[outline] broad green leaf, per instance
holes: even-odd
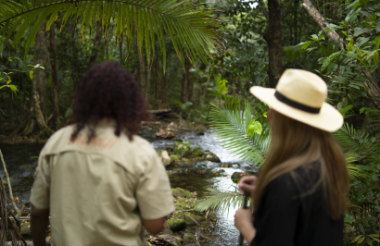
[[[379,60],[379,53],[377,52],[375,52],[373,56],[374,64],[377,64]]]
[[[260,122],[256,121],[255,122],[254,118],[248,126],[246,130],[247,131],[247,135],[250,135],[248,136],[253,137],[255,133],[259,134],[260,136],[263,130],[263,128]]]

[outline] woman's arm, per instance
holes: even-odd
[[[236,211],[235,216],[235,225],[236,227],[241,233],[248,244],[251,244],[251,242],[254,238],[256,233],[256,229],[253,227],[252,222],[252,213],[251,208],[246,209],[242,208],[241,208]]]

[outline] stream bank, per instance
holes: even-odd
[[[183,163],[182,161],[174,162],[166,166],[167,170],[173,190],[173,198],[176,203],[178,212],[171,217],[178,225],[176,229],[172,222],[172,231],[168,223],[167,228],[162,234],[168,239],[176,237],[182,245],[194,246],[197,240],[202,245],[236,245],[239,233],[235,228],[233,224],[233,220],[234,208],[228,212],[217,210],[213,213],[209,212],[206,219],[206,213],[200,213],[185,210],[192,210],[194,199],[198,200],[204,198],[209,187],[223,191],[228,190],[234,190],[233,183],[231,176],[237,172],[254,172],[249,163],[243,162],[221,147],[215,139],[214,134],[209,130],[203,131],[197,130],[193,131],[189,130],[176,133],[177,138],[171,139],[157,139],[154,135],[157,131],[157,127],[148,126],[143,129],[141,135],[149,140],[158,153],[162,153],[165,150],[175,154],[175,149],[182,143],[194,150],[199,150],[205,153],[193,162],[189,163]],[[12,179],[12,186],[14,190],[15,196],[19,197],[21,204],[29,200],[30,193],[30,188],[33,182],[33,175],[37,162],[37,157],[44,144],[0,144],[2,150]],[[215,154],[221,162],[207,160],[204,156],[211,152]],[[184,194],[178,194],[178,188],[185,189]],[[197,223],[188,218],[189,216],[196,220]],[[146,234],[146,239],[151,239],[150,235]],[[1,170],[0,175],[4,178],[4,174]],[[165,129],[171,124],[166,124]],[[181,156],[182,160],[187,157]],[[24,211],[27,215],[28,210]]]

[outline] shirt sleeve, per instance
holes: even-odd
[[[37,208],[42,209],[48,209],[49,207],[49,203],[50,181],[50,170],[49,159],[52,157],[46,156],[42,157],[40,156],[39,162],[35,175],[35,179],[32,187],[30,200],[33,205]]]
[[[256,213],[260,213],[260,221],[255,221],[256,233],[256,237],[251,241],[251,246],[270,246],[274,245],[289,246],[293,246],[298,216],[299,205],[300,207],[297,189],[294,184],[289,175],[285,175],[271,182],[268,186],[259,209]]]
[[[136,192],[137,201],[140,212],[142,218],[151,220],[161,218],[167,216],[175,210],[174,204],[171,192],[171,188],[168,176],[161,160],[155,152],[150,156],[146,171],[140,175],[139,180],[137,187]]]

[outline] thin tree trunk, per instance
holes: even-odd
[[[317,9],[315,9],[312,3],[308,0],[301,0],[302,4],[303,2],[303,7],[305,8],[309,15],[318,25],[321,28],[328,38],[334,42],[339,44],[339,48],[342,50],[344,49],[343,42],[338,33],[331,28],[328,24],[325,19],[320,13]]]
[[[53,22],[50,28],[50,57],[52,76],[52,91],[53,111],[53,120],[55,127],[55,129],[58,129],[59,125],[59,118],[60,118],[58,102],[58,75],[57,71],[56,52],[55,31],[55,22]]]
[[[147,69],[146,81],[145,92],[145,97],[148,102],[149,100],[150,89],[151,79],[152,72],[151,70],[151,66],[152,60],[151,62],[152,57],[150,56],[152,56],[151,52],[152,54],[151,46],[150,48],[150,52],[148,60]]]
[[[140,46],[138,38],[137,39],[137,53],[139,65],[139,80],[143,93],[144,96],[145,94],[145,93],[147,77],[146,65],[144,59],[143,51],[140,52]]]
[[[158,82],[159,92],[159,102],[158,109],[162,109],[164,108],[165,100],[165,87],[162,70],[161,71],[159,59],[156,59],[157,73],[158,79],[157,77]]]
[[[298,18],[298,1],[296,0],[294,2],[294,28],[295,30],[294,45],[298,44],[298,28],[297,30],[298,24],[297,26]]]
[[[194,82],[191,75],[191,74],[189,70],[187,81],[187,101],[192,101],[194,86]]]
[[[188,91],[189,75],[190,65],[191,64],[187,63],[185,65],[185,74],[184,72],[183,77],[181,85],[181,101],[184,103],[188,101]]]
[[[47,125],[45,120],[43,114],[41,107],[42,102],[40,98],[40,92],[39,87],[46,86],[46,69],[36,68],[33,74],[32,85],[31,100],[30,115],[29,119],[23,127],[21,135],[28,135],[32,134],[37,124],[40,132],[38,137],[49,137],[53,132]],[[35,40],[35,48],[34,53],[33,64],[35,65],[39,64],[45,68],[46,68],[47,62],[49,58],[49,54],[47,50],[47,39],[45,33],[45,25],[42,25],[38,31]]]
[[[13,101],[13,97],[12,92],[13,94],[12,90],[9,90],[9,102],[8,100],[9,104],[9,121],[11,126],[13,126],[14,120],[14,116]]]
[[[123,49],[122,44],[123,46],[122,39],[120,38],[119,48],[120,60],[120,64],[124,65],[122,64],[124,64],[124,61],[123,58],[124,60],[123,55]]]
[[[95,36],[94,43],[91,54],[88,64],[88,69],[89,69],[95,65],[100,47],[102,35],[103,33],[102,29],[102,25],[99,21],[97,28],[96,34]]]
[[[280,6],[278,0],[268,0],[269,17],[268,22],[269,22],[268,29],[264,34],[264,38],[268,44],[269,62],[268,77],[269,75],[269,83],[270,87],[275,88],[280,77],[282,72],[282,42],[281,21],[280,14],[281,16]]]
[[[159,109],[164,109],[166,105],[167,97],[167,90],[166,79],[168,75],[168,71],[165,72],[165,74],[162,73],[163,69],[163,64],[160,61],[160,59],[157,59],[158,77],[159,86],[160,94]],[[160,64],[160,62],[161,63],[161,67]]]
[[[201,100],[203,103],[206,97],[206,94],[209,84],[211,76],[208,76],[206,83],[202,90],[202,95]]]

